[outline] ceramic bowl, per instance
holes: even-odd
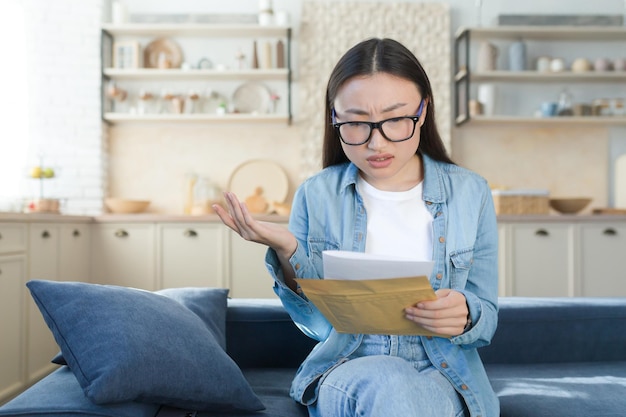
[[[572,198],[551,198],[549,201],[550,207],[560,213],[565,214],[575,214],[581,211],[591,202],[592,198],[580,197],[574,197]]]
[[[111,213],[121,213],[125,214],[134,213],[141,213],[147,208],[151,201],[143,200],[136,200],[116,198],[106,198],[105,201],[105,205]]]

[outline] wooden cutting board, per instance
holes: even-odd
[[[622,215],[626,215],[626,209],[614,208],[594,208],[592,212],[594,214],[611,214]]]

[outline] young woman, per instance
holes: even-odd
[[[489,343],[497,326],[497,224],[490,191],[485,179],[454,164],[449,158],[436,128],[434,99],[428,78],[418,59],[400,43],[390,39],[368,39],[347,50],[330,75],[326,97],[326,126],[323,149],[323,170],[306,180],[295,193],[288,230],[273,224],[256,221],[232,193],[226,193],[227,210],[215,207],[222,221],[245,239],[270,246],[265,261],[275,281],[275,291],[296,324],[309,336],[320,341],[300,367],[291,387],[292,398],[308,406],[310,416],[331,417],[355,416],[390,417],[426,416],[439,417],[473,416],[498,417],[500,408],[476,349]],[[297,286],[294,278],[323,278],[322,251],[332,249],[393,255],[416,260],[432,260],[435,264],[430,280],[438,299],[420,303],[405,309],[406,318],[444,337],[351,334],[337,333]]]

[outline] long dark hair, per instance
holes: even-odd
[[[435,123],[435,105],[429,80],[425,71],[415,55],[399,42],[389,39],[372,38],[361,42],[349,49],[340,59],[331,73],[326,92],[325,117],[325,127],[322,164],[324,168],[349,161],[343,150],[337,133],[331,122],[331,112],[337,93],[344,83],[354,77],[372,75],[380,72],[390,74],[414,82],[417,86],[423,98],[428,99],[427,111],[424,123],[421,128],[421,140],[417,151],[427,155],[436,160],[449,163],[453,163],[448,155]]]

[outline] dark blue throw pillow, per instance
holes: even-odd
[[[238,367],[224,351],[223,326],[219,321],[207,322],[203,303],[217,303],[225,318],[227,289],[178,289],[166,290],[161,294],[131,288],[72,282],[33,280],[27,286],[61,349],[62,356],[76,377],[86,396],[97,405],[129,401],[137,401],[168,405],[181,408],[209,411],[236,409],[254,411],[264,409],[263,405],[254,393]]]

